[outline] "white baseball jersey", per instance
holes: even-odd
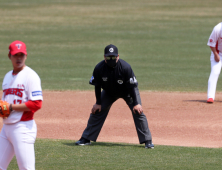
[[[213,30],[209,38],[207,45],[212,47],[216,47],[217,52],[220,53],[221,53],[220,55],[222,55],[222,28],[222,23],[220,23],[216,25]]]
[[[3,92],[2,100],[7,102],[11,104],[19,104],[24,103],[30,100],[34,101],[37,100],[43,100],[42,94],[41,81],[39,77],[36,72],[26,65],[17,75],[13,75],[13,71],[10,71],[5,75],[2,86]],[[12,111],[10,115],[7,119],[3,119],[4,124],[10,124],[15,123],[19,121],[25,121],[27,114],[33,114],[35,113],[24,111]]]

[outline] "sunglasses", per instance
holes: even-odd
[[[107,60],[112,60],[110,59],[115,60],[116,58],[116,56],[109,56],[105,57],[106,59]]]

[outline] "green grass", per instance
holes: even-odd
[[[76,141],[66,140],[38,139],[35,144],[36,160],[36,170],[44,170],[48,169],[59,170],[63,169],[64,170],[82,169],[86,170],[91,169],[107,169],[111,170],[115,169],[117,170],[130,169],[145,170],[143,169],[156,170],[191,170],[208,170],[210,169],[217,170],[221,169],[222,164],[221,157],[221,149],[216,149],[192,147],[192,148],[168,146],[155,146],[155,149],[151,150],[145,149],[143,145],[139,145],[115,143],[108,143],[98,142],[94,143],[90,146],[77,146],[73,144]],[[8,168],[9,170],[18,169],[15,157]]]
[[[96,64],[103,59],[103,51],[106,45],[111,43],[116,45],[119,49],[120,58],[124,59],[131,64],[139,82],[139,88],[142,90],[165,91],[206,91],[208,78],[210,73],[210,60],[209,62],[210,48],[206,45],[209,36],[214,26],[221,21],[222,13],[221,0],[188,0],[184,1],[180,0],[170,0],[166,1],[162,0],[140,0],[136,1],[132,0],[115,0],[111,1],[101,0],[22,0],[18,1],[12,0],[0,0],[0,42],[1,62],[0,81],[7,71],[11,69],[11,64],[7,57],[8,49],[8,45],[13,41],[17,39],[21,40],[27,43],[28,51],[28,57],[27,64],[37,72],[41,78],[43,89],[54,90],[92,90],[93,88],[88,83]],[[222,91],[221,79],[219,79],[217,90]]]

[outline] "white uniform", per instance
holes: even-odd
[[[12,111],[10,115],[7,119],[3,119],[4,124],[0,134],[0,170],[6,170],[10,162],[14,155],[16,156],[17,162],[20,170],[23,169],[35,169],[35,160],[34,145],[37,133],[37,129],[36,124],[33,118],[34,112],[32,111]],[[26,66],[16,75],[12,75],[13,71],[10,71],[5,75],[2,86],[3,92],[2,100],[6,101],[11,104],[17,104],[24,103],[30,100],[34,101],[37,100],[43,100],[42,93],[41,82],[39,77],[36,72],[27,66]]]
[[[211,71],[210,76],[208,82],[208,90],[207,95],[208,99],[211,98],[215,99],[216,88],[219,75],[221,71],[222,64],[221,59],[222,61],[222,23],[218,23],[214,28],[209,38],[207,45],[211,47],[215,47],[220,57],[220,61],[218,62],[215,61],[213,52],[211,50],[210,62],[211,60]]]

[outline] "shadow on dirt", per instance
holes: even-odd
[[[207,101],[205,100],[183,100],[183,102],[197,102],[209,104],[213,104],[211,103],[207,103]],[[216,100],[214,100],[214,103],[222,103],[222,101]]]
[[[86,145],[89,146],[98,146],[102,147],[100,146],[109,147],[119,146],[128,147],[140,147],[140,146],[144,147],[146,145],[142,144],[141,145],[131,144],[117,143],[110,143],[106,142],[108,143],[104,142],[91,142],[91,145]],[[82,146],[75,145],[75,141],[71,143],[65,142],[67,143],[62,143],[63,145],[72,146],[76,146],[80,147]]]
[[[194,102],[207,103],[206,100],[183,100],[183,102]]]

